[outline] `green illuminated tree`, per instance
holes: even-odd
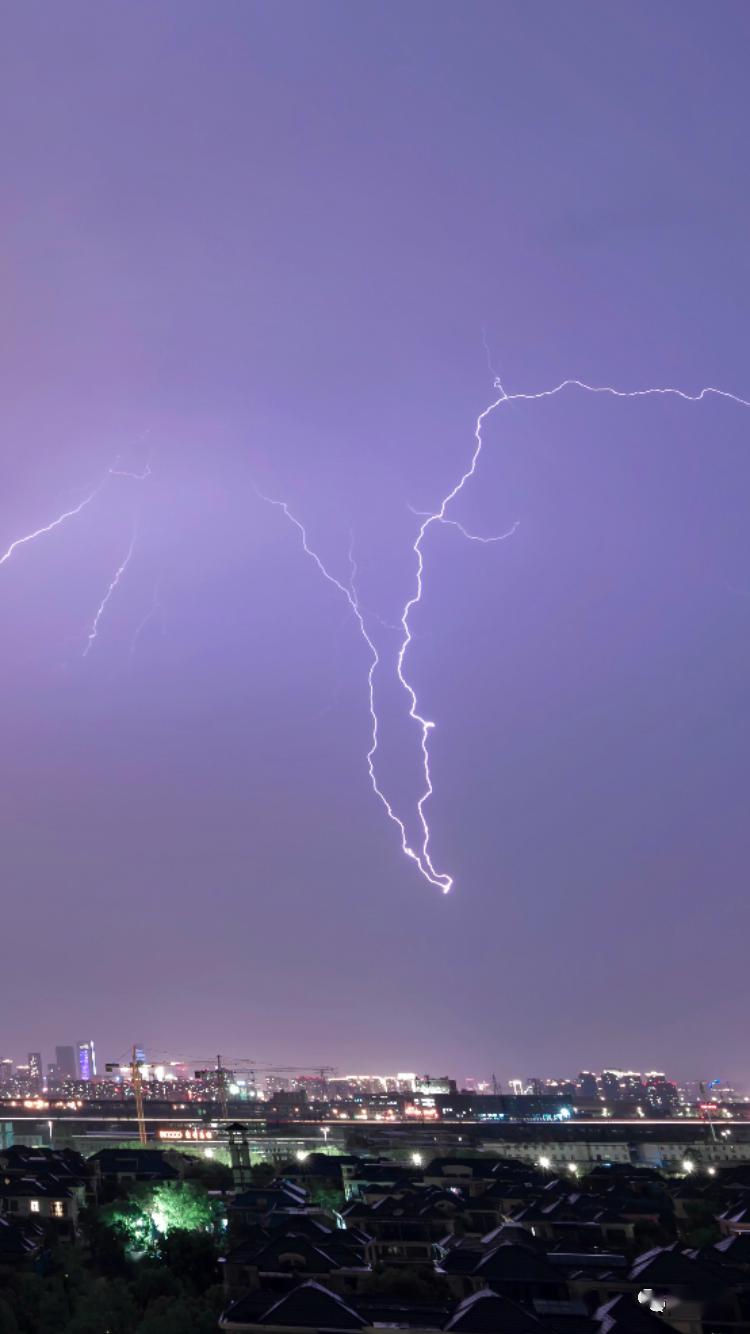
[[[164,1183],[153,1187],[148,1211],[154,1226],[159,1233],[166,1237],[171,1231],[206,1232],[213,1230],[216,1214],[216,1209],[204,1186],[197,1182]]]
[[[222,1210],[220,1204],[212,1199],[203,1184],[181,1181],[150,1186],[138,1185],[126,1200],[113,1201],[101,1210],[101,1221],[118,1236],[122,1238],[131,1253],[159,1255],[165,1239],[173,1233],[213,1234],[216,1230]]]

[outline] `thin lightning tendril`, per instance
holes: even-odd
[[[498,535],[484,536],[474,534],[468,531],[458,520],[444,518],[439,521],[444,525],[454,527],[469,541],[485,545],[501,542],[514,535],[520,525],[520,520],[516,520],[508,530]],[[431,511],[420,511],[410,505],[406,507],[417,517],[430,517]]]
[[[152,469],[150,463],[147,463],[143,471],[139,472],[132,471],[115,467],[109,468],[109,475],[141,481],[145,480],[152,475]]]
[[[131,642],[129,654],[131,661],[134,656],[141,636],[146,627],[155,616],[162,613],[162,609],[159,597],[159,582],[157,581],[154,586],[152,603],[150,607],[136,627]],[[162,633],[164,633],[164,623],[162,617]]]
[[[145,469],[141,473],[120,469],[116,466],[119,460],[119,455],[100,483],[77,505],[61,513],[49,523],[13,541],[4,553],[0,554],[0,566],[6,563],[18,548],[52,531],[69,519],[81,513],[101,492],[110,476],[129,478],[140,481],[146,480],[152,473],[150,462],[146,463]],[[115,574],[95,615],[82,656],[86,658],[98,634],[98,626],[105,609],[121,578],[132,556],[137,534],[136,524],[127,555]],[[134,650],[137,639],[146,622],[156,610],[157,593],[155,592],[153,606],[136,631],[131,648],[131,655]]]
[[[100,603],[91,626],[83,652],[83,658],[87,657],[98,635],[98,629],[101,618],[125,571],[133,554],[137,535],[137,528],[134,528],[127,554],[115,573]]]
[[[349,586],[343,583],[327,569],[319,555],[309,544],[305,527],[294,515],[285,501],[268,497],[256,487],[256,492],[263,501],[279,509],[299,533],[304,552],[314,563],[326,581],[339,591],[346,599],[358,623],[360,633],[369,651],[370,663],[367,676],[369,713],[371,721],[371,743],[366,755],[367,769],[372,789],[383,805],[389,818],[397,827],[400,833],[402,852],[422,869],[419,855],[409,844],[404,823],[396,813],[378,783],[374,766],[374,758],[379,744],[379,727],[374,694],[374,675],[380,661],[377,648],[368,632],[363,613],[361,609],[355,583],[357,567],[353,552],[353,540],[350,536],[349,557]]]

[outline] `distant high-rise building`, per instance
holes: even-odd
[[[95,1047],[93,1041],[79,1042],[77,1047],[78,1063],[78,1076],[81,1080],[86,1081],[95,1077],[97,1072],[96,1067]]]
[[[14,1070],[14,1064],[11,1058],[0,1059],[0,1085],[7,1085],[12,1081]]]
[[[641,1072],[627,1071],[620,1073],[619,1085],[620,1084],[621,1097],[631,1101],[640,1099],[645,1091]]]
[[[619,1079],[620,1071],[606,1070],[602,1072],[601,1081],[602,1090],[606,1097],[616,1100],[619,1096],[620,1088]]]
[[[667,1079],[663,1072],[651,1072],[644,1075],[645,1093],[645,1101],[650,1111],[665,1113],[674,1111],[679,1102],[679,1093],[675,1084]]]
[[[36,1089],[41,1089],[43,1080],[42,1075],[43,1070],[41,1053],[37,1052],[30,1052],[28,1055],[28,1063],[30,1079]]]
[[[584,1071],[579,1074],[579,1085],[581,1093],[585,1098],[597,1098],[597,1076],[592,1072]]]
[[[56,1046],[55,1051],[55,1062],[58,1078],[62,1079],[67,1078],[74,1079],[77,1073],[76,1056],[76,1049],[71,1045],[69,1046]]]

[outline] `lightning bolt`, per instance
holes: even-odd
[[[593,386],[579,379],[567,378],[552,388],[535,392],[506,393],[497,375],[493,382],[499,396],[479,414],[475,422],[474,445],[468,466],[434,511],[424,517],[412,548],[416,559],[416,589],[404,605],[401,620],[403,635],[396,661],[397,676],[409,699],[409,715],[419,727],[424,784],[423,792],[417,803],[417,811],[422,830],[422,848],[414,857],[427,880],[448,892],[453,884],[453,877],[435,870],[429,851],[430,831],[424,808],[433,791],[430,763],[429,736],[436,723],[420,713],[416,691],[406,676],[404,666],[407,653],[413,637],[410,625],[410,614],[422,599],[424,575],[423,541],[431,525],[454,521],[446,520],[446,510],[475,474],[483,447],[482,433],[485,422],[503,403],[538,401],[556,396],[569,387],[589,393],[609,395],[621,399],[634,399],[656,396],[673,396],[690,403],[698,403],[711,395],[726,399],[744,407],[750,407],[750,401],[736,394],[710,386],[694,394],[672,387],[660,387],[635,390],[623,390],[610,386]]]
[[[750,407],[750,399],[709,385],[694,395],[671,386],[622,391],[614,386],[595,386],[579,379],[567,378],[551,388],[534,392],[506,392],[496,374],[493,386],[499,395],[475,418],[474,445],[467,468],[433,511],[412,511],[423,519],[412,547],[416,562],[415,592],[405,602],[400,619],[402,637],[396,659],[396,674],[409,699],[409,716],[419,727],[424,787],[416,806],[422,833],[421,849],[414,848],[409,842],[404,821],[398,816],[378,784],[374,764],[379,735],[374,689],[374,674],[381,661],[376,647],[368,633],[356,588],[357,565],[354,558],[352,537],[349,549],[349,587],[333,576],[309,544],[304,526],[291,512],[285,501],[268,498],[256,488],[259,498],[281,510],[299,532],[304,550],[326,580],[344,596],[355,616],[371,658],[367,677],[371,735],[371,742],[366,759],[371,786],[400,833],[402,850],[416,865],[424,879],[447,893],[453,885],[453,877],[435,868],[429,851],[430,831],[424,807],[434,792],[430,764],[429,736],[436,724],[420,712],[416,691],[404,672],[408,648],[415,639],[410,623],[411,611],[421,602],[424,584],[424,539],[430,528],[437,524],[456,527],[469,541],[487,544],[505,540],[517,530],[520,520],[504,533],[485,537],[469,532],[460,522],[446,516],[447,509],[475,475],[483,447],[483,427],[490,416],[504,403],[538,401],[557,396],[568,388],[625,399],[665,396],[675,397],[694,405],[713,395],[744,407]],[[484,337],[488,363],[493,374],[489,349]]]
[[[20,547],[52,531],[69,519],[77,515],[92,502],[105,484],[101,483],[76,506],[62,513],[49,523],[13,541],[4,553],[0,557],[0,566],[10,559],[14,552]]]
[[[116,571],[99,605],[92,623],[83,652],[83,658],[87,657],[98,635],[98,629],[101,618],[129,563],[134,550],[138,528],[134,527],[129,547],[126,556]]]
[[[281,510],[285,517],[296,529],[299,534],[304,553],[311,559],[325,580],[343,595],[356,618],[361,636],[369,651],[370,663],[367,675],[368,705],[371,724],[370,745],[366,755],[366,764],[371,787],[383,806],[389,818],[399,830],[402,852],[417,865],[421,873],[429,879],[429,872],[416,850],[409,844],[405,824],[396,813],[378,783],[374,763],[379,741],[379,724],[375,704],[374,675],[380,661],[377,648],[368,632],[363,613],[361,609],[355,583],[357,567],[353,552],[353,539],[351,539],[348,553],[349,565],[349,585],[345,584],[329,571],[318,554],[309,544],[305,527],[294,515],[285,501],[268,497],[256,487],[256,493],[264,502]]]

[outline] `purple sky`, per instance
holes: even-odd
[[[475,417],[494,397],[481,334],[508,391],[537,391],[570,376],[623,387],[715,385],[749,396],[748,341],[747,5],[688,3],[339,3],[166,0],[28,0],[5,11],[2,46],[0,548],[81,501],[111,467],[154,470],[146,482],[113,477],[80,516],[16,553],[0,570],[0,718],[2,726],[3,1056],[93,1035],[103,1057],[117,1057],[134,1039],[153,1052],[247,1055],[262,1060],[519,1076],[615,1064],[750,1081],[746,1049],[750,592],[750,412],[730,403],[595,399],[572,391],[543,403],[507,404],[488,421],[480,470],[451,513],[477,533],[518,532],[492,547],[468,544],[454,528],[433,529],[425,543],[427,578],[408,669],[433,719],[433,856],[456,880],[447,898],[420,879],[367,783],[366,653],[345,600],[319,577],[282,514],[257,500],[253,484],[288,500],[331,570],[346,579],[350,528],[354,531],[361,600],[381,651],[382,781],[410,818],[419,788],[418,736],[393,685],[394,622],[414,586],[416,521],[406,506],[435,506],[469,461]],[[138,523],[135,552],[84,660],[92,619]]]

